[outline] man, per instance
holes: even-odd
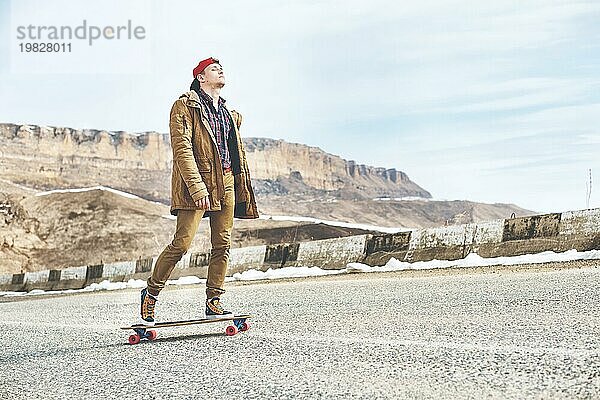
[[[188,250],[203,217],[209,216],[212,248],[210,253],[206,291],[205,314],[207,318],[215,318],[232,313],[222,308],[221,299],[230,251],[230,241],[234,218],[251,219],[259,217],[242,141],[239,134],[242,118],[239,113],[227,109],[220,92],[225,84],[225,78],[219,60],[210,57],[201,61],[193,70],[194,79],[189,91],[183,94],[173,104],[170,114],[170,133],[173,156],[171,214],[177,216],[176,230],[172,241],[159,256],[145,288],[141,292],[141,317],[145,325],[155,325],[155,306],[159,295],[176,264]]]

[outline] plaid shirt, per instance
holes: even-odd
[[[224,105],[225,101],[226,100],[219,96],[218,105],[218,110],[215,110],[212,97],[206,93],[203,89],[199,90],[201,104],[208,116],[209,123],[216,140],[224,169],[231,167],[231,158],[229,152],[227,140],[232,127],[232,122]]]

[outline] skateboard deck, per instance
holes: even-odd
[[[249,323],[245,321],[252,316],[244,313],[240,315],[233,315],[216,318],[206,318],[187,320],[158,322],[154,325],[135,324],[127,327],[121,327],[122,330],[134,330],[135,333],[129,336],[128,342],[131,344],[137,344],[143,339],[151,341],[157,339],[157,332],[154,330],[160,328],[182,326],[227,321],[232,321],[232,325],[227,326],[225,333],[228,336],[232,336],[240,332],[247,331],[250,327]]]

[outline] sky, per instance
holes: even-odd
[[[587,202],[587,182],[600,174],[600,1],[434,1],[404,2],[382,1],[167,1],[79,1],[0,0],[0,122],[114,130],[168,132],[169,111],[174,100],[190,86],[193,66],[210,55],[219,58],[226,74],[226,85],[221,93],[229,106],[245,116],[241,133],[244,137],[266,137],[310,145],[358,163],[401,170],[438,199],[460,199],[489,203],[512,203],[532,211],[549,212],[600,207],[600,178]],[[22,53],[19,46],[39,39],[18,39],[18,26],[79,26],[83,21],[101,28],[127,24],[144,27],[144,39],[113,39],[52,41],[73,43],[72,53]]]

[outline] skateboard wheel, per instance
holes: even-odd
[[[250,324],[246,322],[240,323],[239,330],[243,332],[248,330],[249,328],[250,330]]]
[[[140,341],[140,336],[137,334],[133,334],[131,335],[130,335],[128,340],[129,344],[133,345],[139,343]]]
[[[226,335],[228,336],[232,336],[238,333],[238,329],[235,326],[231,325],[226,328]]]
[[[147,336],[148,340],[152,341],[156,339],[157,337],[157,332],[154,330],[150,330],[148,331],[147,332]]]

